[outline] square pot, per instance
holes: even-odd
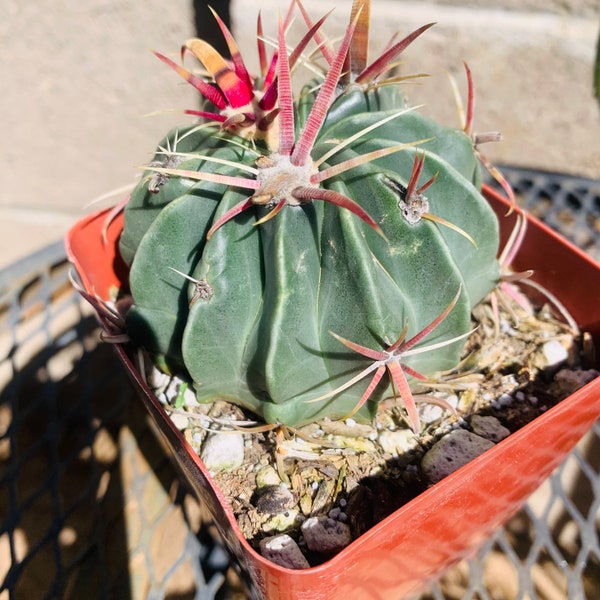
[[[594,380],[524,427],[397,510],[356,540],[332,559],[316,567],[295,571],[278,566],[259,555],[241,534],[232,511],[220,490],[198,456],[175,427],[160,403],[134,367],[127,346],[116,344],[115,349],[148,411],[165,448],[200,500],[210,512],[229,550],[245,575],[252,596],[272,600],[340,600],[350,596],[358,600],[375,598],[398,599],[414,594],[454,563],[474,553],[485,540],[521,508],[529,496],[565,457],[600,415],[600,378]],[[600,265],[535,218],[529,217],[525,240],[513,264],[514,270],[534,269],[533,279],[559,298],[583,330],[590,332],[597,348],[600,341]],[[101,234],[106,215],[105,211],[90,216],[77,223],[66,236],[67,252],[87,292],[109,300],[113,289],[127,287],[127,270],[118,256],[117,243],[122,227],[122,216],[111,222],[104,242]],[[519,210],[507,217],[507,202],[488,187],[483,191],[499,217],[503,239],[507,238]]]

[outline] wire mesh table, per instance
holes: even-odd
[[[66,598],[182,599],[187,598],[233,600],[247,597],[202,508],[188,492],[156,440],[142,408],[108,345],[100,343],[95,319],[70,286],[62,241],[0,271],[0,600]],[[489,541],[476,556],[453,567],[420,600],[573,599],[600,598],[600,426],[598,422],[578,447],[530,499],[526,507]],[[600,182],[520,169],[504,169],[524,206],[600,260]]]

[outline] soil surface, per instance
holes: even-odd
[[[438,471],[439,463],[459,467],[462,460],[445,454],[438,442],[457,431],[469,432],[468,441],[475,443],[474,456],[525,425],[598,375],[588,336],[570,326],[547,305],[530,311],[502,296],[498,314],[489,300],[474,310],[473,331],[464,349],[464,359],[455,371],[441,374],[414,390],[421,419],[421,432],[417,437],[409,428],[401,399],[391,398],[380,404],[374,423],[323,420],[298,429],[261,427],[239,408],[223,401],[201,406],[174,382],[154,376],[157,394],[190,444],[202,455],[208,438],[223,438],[225,447],[235,440],[244,451],[240,466],[214,471],[214,477],[231,504],[241,530],[251,544],[274,560],[289,565],[287,558],[272,557],[264,542],[287,534],[303,555],[293,564],[299,568],[319,564],[448,473]],[[307,524],[319,524],[323,540],[314,542],[308,535]]]

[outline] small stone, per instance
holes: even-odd
[[[599,376],[599,372],[593,369],[587,370],[575,369],[577,370],[561,369],[555,376],[555,380],[566,387],[570,388],[570,393],[580,388]]]
[[[359,453],[368,452],[366,453],[376,452],[376,445],[367,438],[362,438],[339,436],[334,436],[333,441],[340,449],[345,448]]]
[[[510,431],[500,423],[498,419],[492,416],[488,416],[474,415],[471,419],[471,427],[474,433],[492,442],[497,443],[510,435]]]
[[[313,551],[328,554],[334,554],[340,551],[351,543],[352,537],[350,528],[347,524],[324,515],[312,517],[304,522],[301,529],[308,548]]]
[[[456,410],[457,410],[458,406],[459,400],[458,396],[455,394],[453,394],[446,397],[446,402]]]
[[[550,340],[543,345],[543,354],[546,361],[546,366],[549,367],[555,366],[567,360],[568,358],[568,350],[557,340]]]
[[[183,394],[184,402],[184,406],[189,407],[197,407],[201,406],[197,399],[196,393],[194,391],[191,387],[187,387]]]
[[[171,420],[175,426],[178,430],[182,431],[187,428],[189,423],[189,419],[186,415],[180,414],[175,413],[170,416]]]
[[[147,376],[148,384],[155,392],[158,395],[166,390],[172,378],[154,367]]]
[[[311,567],[296,543],[288,534],[282,534],[265,538],[260,541],[260,551],[262,556],[275,563],[281,566],[292,569],[303,569]]]
[[[218,472],[232,470],[242,465],[244,460],[244,439],[242,434],[226,432],[228,433],[213,433],[206,438],[202,447],[200,457],[209,471]]]
[[[395,431],[385,430],[380,432],[379,437],[379,443],[384,451],[395,456],[405,453],[415,448],[418,444],[418,440],[414,433],[408,429],[400,429]]]
[[[448,414],[448,408],[443,407],[429,402],[425,401],[418,405],[418,409],[420,420],[424,423],[429,424],[439,420],[446,414]],[[459,402],[457,395],[450,395],[442,399],[453,409],[456,410]]]
[[[430,484],[435,484],[487,450],[493,447],[494,443],[480,436],[465,430],[454,430],[439,441],[426,453],[421,462],[423,472]]]
[[[439,420],[443,416],[444,411],[441,407],[434,404],[423,403],[418,407],[418,411],[420,419],[423,423],[429,424]]]
[[[256,474],[256,486],[260,488],[273,485],[278,486],[281,482],[276,470],[270,465],[266,465],[259,468]]]
[[[297,510],[288,510],[279,514],[276,514],[272,516],[263,524],[262,529],[265,533],[269,533],[289,531],[296,523],[299,514]]]
[[[513,397],[509,394],[505,393],[500,396],[496,401],[499,407],[508,407],[512,406],[513,401]]]
[[[284,484],[278,485],[267,485],[257,490],[257,497],[254,503],[258,512],[272,515],[282,513],[294,506],[295,501],[292,493]]]
[[[341,511],[342,510],[338,507],[335,507],[329,511],[328,516],[332,519],[337,520]]]

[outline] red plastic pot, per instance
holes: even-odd
[[[396,511],[326,563],[310,569],[293,571],[271,563],[255,552],[241,534],[233,514],[218,487],[196,454],[173,424],[154,395],[136,371],[124,346],[116,345],[116,350],[153,420],[166,448],[200,500],[210,511],[230,551],[247,577],[253,596],[273,600],[318,600],[392,598],[399,599],[415,593],[452,564],[471,554],[521,507],[528,497],[564,458],[600,415],[600,378],[593,381],[532,422]],[[600,341],[600,265],[534,218],[530,218],[524,245],[513,264],[516,270],[535,269],[534,279],[555,294],[565,305],[582,328],[592,334],[597,346]],[[67,252],[87,291],[109,299],[111,288],[127,286],[127,273],[116,252],[116,243],[122,228],[122,220],[118,218],[108,228],[108,243],[103,243],[101,233],[106,213],[97,213],[78,222],[67,235]],[[506,217],[507,202],[487,188],[486,194],[499,216],[505,239],[516,217]]]

